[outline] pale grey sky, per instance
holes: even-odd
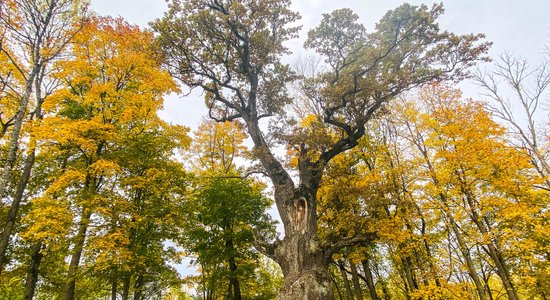
[[[440,25],[442,29],[461,34],[472,33],[485,33],[487,40],[494,43],[490,53],[491,57],[496,57],[506,51],[526,58],[534,65],[540,62],[545,45],[550,45],[550,0],[442,0],[446,11],[440,20]],[[318,24],[322,13],[326,13],[338,8],[348,7],[353,9],[359,16],[368,29],[372,29],[385,12],[405,2],[400,0],[295,0],[293,4],[293,9],[301,13],[302,17],[299,24],[303,25],[302,36]],[[157,18],[161,17],[167,6],[165,0],[91,0],[93,10],[102,15],[121,16],[131,23],[147,28],[149,22]],[[182,98],[174,95],[167,98],[165,105],[165,111],[161,114],[165,119],[195,128],[206,111],[203,102],[199,96]],[[291,41],[289,45],[296,54],[300,53],[303,39]],[[431,4],[438,1],[429,1],[409,0],[411,4]],[[476,97],[470,91],[467,96]]]
[[[487,40],[494,43],[489,55],[495,58],[506,51],[528,59],[534,65],[538,64],[541,60],[545,45],[550,46],[550,0],[442,0],[446,11],[439,22],[441,28],[458,34],[477,33],[484,33]],[[337,8],[350,7],[360,16],[361,20],[370,31],[385,12],[405,2],[413,4],[426,4],[430,6],[435,2],[442,1],[394,0],[294,0],[293,9],[299,12],[303,16],[299,23],[303,25],[302,36],[306,34],[308,30],[316,26],[320,20],[322,13],[328,13]],[[131,23],[147,28],[149,22],[161,17],[167,6],[165,0],[91,0],[93,10],[102,15],[121,16]],[[186,97],[172,95],[166,98],[164,111],[160,115],[168,121],[185,125],[194,129],[206,114],[204,104],[198,92]],[[297,54],[303,53],[301,48],[304,38],[289,43],[289,47]],[[460,86],[467,89],[465,96],[476,98],[475,89],[466,83]],[[176,267],[183,274],[193,273],[193,269],[186,268],[185,264]]]

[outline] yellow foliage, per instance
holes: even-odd
[[[32,210],[22,219],[22,223],[28,226],[27,230],[21,233],[21,237],[27,241],[33,243],[41,241],[47,244],[53,243],[54,244],[59,243],[64,241],[68,235],[73,221],[73,215],[66,200],[44,196],[44,197],[34,199],[32,202]]]
[[[57,177],[53,183],[49,187],[46,192],[46,194],[53,195],[60,194],[69,187],[76,184],[81,184],[85,181],[86,175],[84,172],[78,170],[70,169],[65,171],[61,176]]]
[[[89,166],[90,174],[94,176],[113,176],[118,173],[121,173],[122,171],[121,167],[115,162],[113,161],[102,159],[100,159],[95,162]]]

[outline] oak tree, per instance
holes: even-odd
[[[280,264],[286,281],[278,299],[333,299],[332,290],[327,265],[332,254],[342,247],[371,238],[364,235],[343,236],[337,243],[321,244],[317,235],[317,191],[326,166],[337,155],[355,147],[365,132],[365,126],[385,103],[407,90],[434,81],[463,79],[466,74],[466,69],[482,58],[488,47],[488,43],[480,43],[481,35],[456,35],[439,29],[436,20],[444,10],[440,4],[431,8],[406,4],[386,13],[370,34],[357,21],[358,17],[350,9],[341,9],[324,15],[320,25],[309,33],[305,46],[314,50],[324,58],[328,70],[316,78],[304,78],[306,92],[321,108],[320,121],[337,133],[337,139],[320,146],[312,146],[308,141],[283,138],[292,135],[287,131],[280,141],[298,150],[297,177],[293,178],[274,154],[271,141],[275,136],[261,127],[261,120],[273,116],[283,117],[285,105],[293,101],[285,88],[288,83],[296,78],[288,66],[281,61],[281,56],[288,53],[283,43],[297,35],[298,28],[291,25],[300,16],[288,9],[290,0],[249,0],[243,1],[205,0],[175,1],[171,2],[165,16],[152,25],[158,33],[157,44],[167,67],[176,77],[189,86],[203,88],[210,116],[218,120],[242,119],[254,146],[254,155],[261,163],[273,185],[275,202],[284,227],[285,237],[272,243],[259,240],[260,249]]]

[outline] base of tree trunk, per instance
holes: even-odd
[[[308,270],[303,272],[297,277],[291,277],[285,278],[284,285],[277,297],[277,300],[334,300],[332,288],[332,283],[326,270]]]

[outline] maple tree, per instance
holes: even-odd
[[[430,7],[404,4],[388,12],[369,33],[352,10],[342,9],[323,15],[320,24],[309,32],[304,46],[319,55],[310,61],[300,61],[294,69],[284,63],[285,42],[297,36],[300,28],[292,27],[300,16],[289,9],[290,0],[172,0],[164,17],[151,24],[157,35],[117,18],[88,16],[86,0],[0,0],[0,154],[2,166],[0,219],[4,225],[0,251],[0,298],[21,299],[136,299],[190,297],[209,299],[543,299],[549,298],[548,167],[548,135],[540,122],[549,80],[545,64],[529,70],[527,62],[505,54],[497,61],[495,72],[476,75],[486,102],[463,99],[459,91],[441,83],[447,80],[458,81],[468,76],[468,68],[483,59],[489,45],[478,35],[457,35],[440,30],[436,22],[443,11],[441,4]],[[179,91],[174,77],[190,88],[201,88],[211,120],[201,123],[191,139],[187,128],[166,123],[158,116],[165,94]],[[266,209],[272,204],[268,187],[282,220],[285,237],[278,237]],[[185,277],[174,268],[188,255],[199,272]],[[509,100],[504,92],[507,84],[513,93]],[[270,182],[258,180],[262,173]]]
[[[387,13],[378,23],[374,32],[368,34],[362,25],[356,22],[358,18],[351,10],[343,9],[324,15],[320,25],[310,32],[305,45],[323,56],[329,69],[321,77],[308,79],[311,84],[305,85],[314,100],[322,109],[321,122],[341,135],[336,141],[321,146],[318,153],[306,140],[290,146],[298,149],[298,183],[296,183],[273,153],[266,138],[270,135],[260,128],[260,120],[273,115],[282,116],[285,105],[292,101],[284,86],[295,77],[288,67],[280,61],[280,57],[288,52],[282,43],[296,36],[298,28],[289,25],[300,16],[288,9],[290,1],[221,1],[195,0],[191,1],[172,1],[164,18],[155,22],[152,27],[160,34],[157,43],[167,66],[175,76],[191,87],[201,87],[206,93],[206,100],[211,117],[220,120],[242,119],[254,144],[254,153],[273,184],[275,201],[285,230],[284,239],[271,243],[264,241],[262,251],[279,263],[285,276],[285,284],[279,295],[279,299],[328,299],[333,298],[330,279],[327,270],[328,258],[339,248],[369,237],[360,235],[343,237],[334,245],[321,245],[317,236],[317,190],[327,164],[336,156],[356,146],[358,141],[365,133],[365,126],[382,105],[406,90],[436,80],[464,78],[465,69],[479,60],[489,45],[479,42],[481,35],[459,36],[439,30],[435,19],[443,12],[440,4],[433,7],[403,5]]]
[[[112,218],[112,214],[124,215],[127,204],[139,212],[147,210],[137,202],[153,201],[145,197],[157,197],[161,202],[164,197],[140,191],[146,186],[160,183],[169,184],[173,180],[161,180],[170,167],[176,172],[178,167],[162,166],[157,154],[170,153],[177,147],[184,147],[188,141],[185,128],[166,124],[156,114],[162,104],[162,96],[177,89],[169,75],[160,69],[150,47],[152,36],[119,19],[92,18],[74,38],[72,52],[72,59],[63,61],[58,64],[61,71],[56,74],[66,86],[51,97],[55,99],[48,103],[49,115],[45,118],[40,133],[42,151],[48,151],[52,156],[65,157],[66,164],[63,171],[42,197],[32,203],[35,208],[28,218],[31,223],[27,236],[36,241],[52,235],[42,231],[54,207],[63,199],[67,203],[62,214],[74,217],[72,242],[73,246],[66,279],[64,299],[74,299],[76,282],[82,276],[79,270],[82,256],[85,252],[87,237],[91,234],[95,237],[100,235],[103,242],[91,239],[90,244],[95,244],[102,253],[96,257],[96,265],[99,269],[109,251],[119,252],[103,243],[107,240],[118,241],[121,254],[118,258],[130,265],[126,252],[133,250],[138,251],[145,241],[135,241],[136,236],[149,220],[128,225],[135,227],[130,234],[121,236],[121,231],[103,233],[88,230],[92,224],[104,221],[118,227]],[[145,151],[149,134],[157,147],[163,146],[168,148],[152,150],[156,156],[147,156],[149,164],[156,164],[160,172],[148,182],[129,184],[133,188],[128,195],[134,202],[130,204],[121,203],[121,195],[115,193],[119,180],[129,180],[123,175],[127,172],[133,173],[127,163],[122,165],[124,155],[132,155],[132,142],[141,141],[141,150]],[[162,133],[170,135],[171,143],[163,141]],[[167,188],[157,187],[157,192],[167,192]],[[146,169],[140,171],[153,174],[155,169]],[[55,224],[63,228],[67,228],[66,224]],[[182,178],[180,171],[174,178]],[[161,241],[150,244],[158,246]],[[56,221],[68,220],[60,217]],[[145,254],[137,254],[136,259]],[[134,157],[137,163],[139,157]]]
[[[262,260],[259,253],[253,250],[254,233],[264,236],[274,235],[273,222],[266,211],[272,203],[263,193],[264,186],[251,178],[245,178],[242,168],[238,167],[237,160],[244,160],[248,154],[243,142],[246,136],[239,123],[206,121],[200,124],[195,134],[191,148],[191,153],[194,157],[193,163],[197,177],[192,198],[185,203],[188,212],[182,236],[183,246],[196,256],[195,264],[199,265],[201,274],[195,277],[199,280],[198,290],[204,294],[206,299],[244,299],[256,297],[263,298],[273,298],[277,277],[264,273],[263,277],[255,274],[265,272],[266,264]]]
[[[35,150],[31,142],[24,165],[24,170],[16,188],[15,195],[11,195],[8,187],[19,152],[23,125],[26,115],[31,111],[29,120],[42,117],[41,106],[48,94],[52,93],[56,85],[50,78],[51,66],[54,61],[63,54],[67,45],[78,30],[87,14],[87,3],[73,0],[10,0],[1,2],[0,17],[1,37],[0,55],[3,65],[0,76],[0,80],[2,87],[2,109],[0,116],[7,119],[2,121],[2,137],[11,126],[6,156],[2,166],[2,175],[0,179],[0,200],[12,197],[10,208],[0,241],[0,273],[6,261],[5,256],[8,245],[18,214],[19,207],[26,187],[35,158]],[[33,100],[34,108],[28,108]]]
[[[536,173],[527,153],[508,144],[504,129],[492,120],[482,103],[461,99],[458,91],[436,85],[393,105],[393,113],[371,123],[368,133],[354,149],[332,161],[319,192],[321,238],[336,239],[347,231],[375,232],[377,239],[360,247],[349,247],[335,255],[337,270],[332,274],[340,278],[346,294],[354,294],[359,297],[353,277],[361,277],[372,298],[400,293],[394,286],[401,286],[404,296],[411,299],[421,299],[433,297],[477,297],[487,299],[504,296],[511,299],[525,297],[545,299],[545,284],[540,281],[548,266],[535,255],[543,251],[546,238],[537,228],[545,228],[545,193],[537,188],[542,179]],[[384,275],[374,269],[368,262],[378,258],[377,264],[390,263],[391,269]],[[363,275],[353,269],[359,262]],[[380,285],[378,290],[374,288],[376,279]],[[521,259],[516,250],[525,254]],[[352,275],[352,282],[346,277]]]
[[[530,170],[529,157],[516,149],[508,146],[503,138],[504,129],[491,120],[481,104],[469,103],[461,105],[454,104],[453,92],[442,91],[432,98],[428,97],[427,102],[432,108],[430,121],[425,121],[429,130],[433,130],[428,136],[426,143],[435,149],[432,160],[439,183],[447,186],[445,197],[451,203],[449,207],[459,207],[461,211],[473,224],[477,232],[471,234],[479,236],[481,246],[491,260],[497,274],[502,282],[509,299],[519,299],[518,292],[511,275],[512,269],[506,257],[508,241],[506,235],[501,232],[503,224],[507,223],[502,217],[506,218],[508,209],[520,209],[526,213],[523,217],[515,216],[518,224],[537,220],[542,212],[537,202],[539,198],[533,188],[537,181],[525,171]],[[433,127],[434,119],[437,125]]]

